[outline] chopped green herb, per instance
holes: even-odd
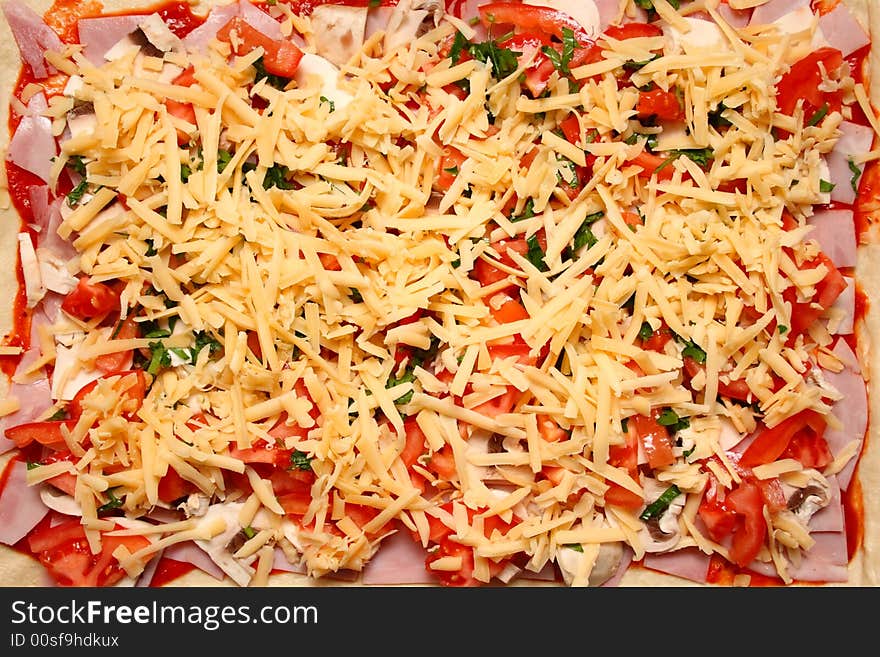
[[[684,341],[685,346],[682,352],[682,357],[690,357],[699,364],[704,364],[706,361],[706,352],[692,341]]]
[[[518,67],[518,58],[522,53],[506,48],[500,48],[495,40],[490,40],[480,43],[471,43],[458,31],[449,54],[453,63],[457,63],[462,51],[466,50],[473,58],[483,63],[491,64],[493,73],[497,79],[503,79],[515,72]]]
[[[572,161],[565,157],[559,156],[557,161],[562,162],[562,169],[557,171],[557,178],[559,182],[564,182],[572,189],[578,188],[581,184],[578,176],[577,165]],[[562,171],[566,169],[570,177],[567,180]]]
[[[644,341],[650,339],[653,335],[654,331],[650,323],[646,321],[647,322],[643,322],[638,333],[638,337]]]
[[[148,373],[155,376],[161,368],[168,367],[171,365],[170,354],[165,346],[160,342],[149,342],[149,349],[151,352],[151,356],[149,364],[147,368]]]
[[[188,180],[192,172],[191,168],[186,164],[180,164],[180,174],[181,182],[185,183],[189,181]]]
[[[410,362],[399,378],[389,377],[385,387],[388,389],[404,383],[415,381],[414,369],[416,365]],[[404,405],[410,402],[414,394],[414,390],[410,390],[394,399],[394,403],[400,405]]]
[[[26,464],[26,469],[28,470],[32,470],[37,468],[41,466],[43,464],[28,461]]]
[[[310,456],[306,453],[295,449],[290,456],[290,464],[289,470],[296,468],[303,471],[312,471],[311,461],[315,458]]]
[[[80,175],[84,177],[86,176],[86,167],[83,156],[77,155],[69,156],[66,166],[74,171]]]
[[[628,433],[628,418],[623,418],[621,421],[621,433]]]
[[[696,448],[696,445],[694,445],[694,446],[687,450],[683,452],[683,456],[686,460],[695,450]]]
[[[363,300],[362,294],[360,292],[357,288],[350,288],[349,296],[353,301],[360,304]]]
[[[73,207],[79,203],[88,189],[88,183],[84,178],[80,183],[69,192],[66,197],[68,206]]]
[[[858,188],[859,180],[862,174],[861,169],[854,162],[851,158],[848,158],[848,165],[850,170],[853,174],[850,180],[851,188],[852,186],[853,191],[858,192]]]
[[[48,421],[58,421],[67,419],[68,415],[66,409],[60,408],[48,418]]]
[[[580,544],[575,543],[571,544],[565,544],[564,547],[571,549],[577,552],[583,553],[583,546]]]
[[[583,222],[574,235],[573,240],[572,248],[575,253],[585,246],[589,248],[595,245],[598,241],[591,229],[592,224],[599,220],[604,216],[604,212],[598,212],[586,216]]]
[[[158,251],[156,249],[154,245],[154,240],[148,237],[145,241],[146,245],[147,243],[147,248],[145,252],[145,257],[149,257],[157,255]]]
[[[192,364],[196,363],[199,353],[207,346],[209,350],[209,357],[218,351],[222,349],[222,345],[207,331],[193,331],[195,342],[190,354],[190,360]]]
[[[452,166],[454,167],[444,168],[443,170],[453,176],[457,176],[459,173],[459,167],[457,166]]]
[[[335,102],[322,95],[319,99],[321,103],[325,103],[329,105],[330,111],[331,113],[335,111]]]
[[[530,263],[531,263],[540,271],[547,271],[549,268],[544,260],[545,254],[539,242],[536,234],[532,234],[527,240],[528,250],[526,256]]]
[[[779,325],[778,324],[777,329],[780,335],[783,335],[788,332],[789,329],[790,328],[784,325]]]
[[[647,506],[643,512],[639,516],[641,520],[646,521],[659,517],[666,511],[673,500],[682,493],[675,483],[668,488],[653,502]]]
[[[658,424],[665,427],[673,434],[690,426],[690,422],[688,418],[680,418],[674,410],[670,409],[664,409],[657,419]]]
[[[732,125],[730,121],[722,116],[723,112],[729,109],[723,102],[719,102],[716,110],[709,112],[708,117],[709,124],[715,128],[727,127]]]
[[[530,197],[525,202],[522,212],[518,215],[514,215],[511,212],[510,221],[513,222],[517,222],[531,218],[535,216],[534,207],[534,199]]]
[[[251,527],[252,526],[242,527],[242,532],[248,540],[252,538],[257,534],[256,530]]]
[[[820,193],[831,193],[836,185],[824,180],[820,180],[819,187]]]
[[[573,30],[564,26],[562,29],[562,51],[561,53],[551,46],[543,46],[541,50],[550,60],[558,71],[565,75],[570,75],[569,65],[572,59],[575,49],[580,46],[575,38]]]
[[[109,501],[97,508],[97,512],[100,513],[107,512],[118,508],[122,506],[123,500],[116,497],[113,487],[106,491]]]
[[[684,155],[696,163],[703,168],[707,167],[714,158],[714,152],[709,148],[702,149],[685,149],[672,151],[679,155]]]
[[[467,38],[459,31],[457,30],[451,47],[449,56],[453,64],[457,64],[459,62],[462,52],[465,51],[470,44]]]
[[[232,154],[228,151],[224,149],[220,149],[217,153],[217,167],[218,173],[222,173],[230,162],[232,158]]]
[[[635,0],[635,4],[639,7],[648,11],[656,11],[652,0]],[[680,7],[680,0],[669,0],[669,4],[675,9],[678,10]]]
[[[369,0],[369,7],[374,8],[378,7],[382,4],[381,3],[382,0]]]
[[[267,190],[273,187],[283,190],[288,190],[293,189],[293,184],[286,179],[290,172],[287,166],[275,164],[267,170],[263,182],[263,188]]]
[[[807,121],[805,126],[814,126],[818,124],[827,114],[829,110],[829,105],[826,101]]]

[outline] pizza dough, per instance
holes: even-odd
[[[857,474],[863,493],[864,507],[864,543],[849,564],[850,581],[844,586],[880,586],[880,497],[863,492],[880,490],[880,422],[871,422]],[[41,565],[32,558],[0,545],[0,586],[46,586],[52,583]],[[873,0],[842,0],[877,37],[869,59],[871,75],[869,88],[874,105],[880,108],[880,4]],[[869,379],[880,377],[880,349],[870,349],[871,340],[880,341],[880,304],[871,304],[859,332],[860,359]],[[857,272],[857,280],[870,299],[880,298],[880,243],[860,246]],[[14,85],[18,72],[19,54],[6,21],[0,20],[0,61],[8,63],[0,69],[0,87],[4,100]],[[6,199],[0,198],[0,221],[5,228],[0,231],[0,262],[9,263],[17,259],[16,231],[11,228],[18,225],[19,218]],[[642,568],[630,568],[619,585],[635,587],[674,586],[700,586],[689,581]],[[348,586],[357,584],[328,578],[318,580],[292,573],[280,573],[271,577],[270,586]],[[173,586],[216,586],[233,584],[227,579],[222,583],[197,569],[173,581]],[[17,282],[10,268],[5,267],[0,270],[0,299],[12,299],[17,291]],[[156,4],[145,0],[104,0],[106,11],[134,10]],[[880,417],[880,397],[869,384],[869,406],[871,418]],[[11,307],[0,304],[0,333],[6,333],[11,323]],[[42,15],[51,5],[50,0],[22,0]],[[8,120],[8,103],[4,101],[0,106],[0,120],[5,127]],[[9,135],[5,129],[0,132],[0,153],[7,143]],[[196,11],[206,11],[214,2],[199,0]],[[1,470],[12,454],[0,455]],[[534,586],[542,583],[518,581],[515,585]],[[0,393],[7,382],[0,380]]]

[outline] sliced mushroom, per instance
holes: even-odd
[[[194,493],[188,496],[185,501],[178,505],[176,508],[182,511],[187,518],[198,517],[204,516],[207,512],[211,503],[207,496]]]
[[[389,19],[385,34],[384,47],[387,52],[407,45],[420,36],[428,31],[432,26],[436,26],[443,15],[443,4],[437,0],[400,0],[395,7]]]
[[[250,565],[254,558],[238,559],[233,556],[234,550],[230,550],[230,545],[236,535],[241,534],[242,528],[239,519],[240,511],[243,506],[243,502],[229,502],[210,505],[204,516],[207,520],[219,516],[227,523],[224,531],[209,540],[201,539],[195,541],[226,574],[240,586],[247,586],[252,578],[255,571]]]
[[[784,488],[787,498],[787,507],[804,526],[808,525],[810,520],[814,514],[829,505],[831,498],[831,488],[826,478],[817,471],[811,470],[809,481],[806,486],[799,488],[785,486]]]
[[[645,552],[663,552],[672,549],[678,542],[680,537],[679,518],[685,503],[685,494],[680,494],[671,500],[668,506],[657,514],[644,522],[644,528],[639,532]],[[645,477],[642,482],[648,507],[669,489],[670,485]]]
[[[601,544],[598,556],[589,577],[589,586],[600,586],[606,582],[617,573],[623,558],[624,551],[622,542],[612,542]]]
[[[80,505],[73,497],[49,484],[46,484],[41,487],[40,496],[46,507],[64,515],[82,517],[82,510]]]
[[[592,561],[587,581],[587,585],[592,587],[601,585],[610,579],[618,570],[623,554],[623,546],[621,542],[614,542],[610,543],[602,543],[598,547],[594,545],[580,546],[562,546],[557,550],[556,561],[566,585],[572,586],[578,574],[583,568],[589,566],[584,561]]]

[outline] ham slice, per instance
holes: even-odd
[[[39,115],[40,108],[46,108],[45,96],[41,93],[34,96],[28,103],[28,115],[22,117],[11,139],[8,150],[7,157],[13,164],[34,174],[44,181],[49,183],[52,160],[57,152],[56,142],[52,132],[52,124],[49,118]]]
[[[183,542],[171,546],[164,550],[163,556],[173,560],[185,563],[189,563],[219,581],[223,581],[225,574],[223,571],[210,557],[207,553],[192,542]]]
[[[0,418],[0,454],[5,453],[13,449],[15,445],[12,441],[5,437],[5,429],[36,420],[51,406],[51,392],[48,379],[44,377],[30,383],[21,384],[17,383],[11,383],[7,397],[14,397],[19,401],[20,409],[14,413]],[[0,511],[0,518],[2,518],[2,511]]]
[[[684,548],[672,552],[647,554],[643,562],[645,567],[700,583],[705,583],[707,579],[710,557],[696,548]]]
[[[807,582],[846,582],[848,578],[848,558],[846,534],[842,532],[820,532],[812,534],[816,542],[808,552],[800,563],[792,566],[789,570],[789,574],[796,580]]]
[[[15,459],[7,465],[11,470],[5,485],[0,493],[0,543],[7,545],[13,545],[26,536],[45,516],[49,510],[43,503],[40,496],[39,487],[31,487],[27,485],[26,478],[27,466],[24,461]]]
[[[45,63],[44,53],[48,51],[60,52],[63,48],[63,44],[58,36],[42,19],[39,15],[23,3],[11,0],[2,3],[2,10],[11,30],[23,60],[31,69],[35,77],[39,79],[47,77],[54,70]]]
[[[77,24],[80,41],[84,46],[84,56],[95,65],[100,67],[104,62],[104,55],[119,41],[138,29],[138,24],[144,19],[145,15],[130,14],[121,16],[111,16],[80,19]]]
[[[302,574],[306,574],[306,569],[302,566],[298,564],[292,564],[287,558],[284,552],[280,547],[276,547],[273,556],[274,557],[272,571],[278,571]]]
[[[848,55],[870,43],[870,39],[866,31],[843,2],[840,2],[833,10],[819,17],[819,28],[830,46],[841,51],[844,57]]]
[[[810,0],[772,0],[754,8],[750,20],[749,25],[766,25],[774,22],[785,15],[802,8],[810,6]]]
[[[163,555],[164,551],[160,551],[152,556],[150,560],[146,565],[143,571],[137,579],[134,586],[138,588],[145,588],[149,587],[155,574]]]
[[[845,519],[840,487],[837,480],[837,477],[832,475],[827,478],[830,485],[830,495],[829,504],[815,513],[810,520],[809,525],[810,532],[843,532],[845,528]]]
[[[425,565],[426,552],[424,548],[403,531],[399,531],[383,540],[378,551],[365,566],[363,573],[363,584],[373,585],[420,584],[436,584],[437,580],[435,576],[426,570]]]
[[[729,4],[722,3],[717,6],[717,11],[728,24],[733,27],[738,29],[747,26],[750,21],[752,13],[750,9],[738,10],[731,8]]]
[[[32,225],[40,234],[38,238],[38,243],[42,241],[42,236],[48,225],[49,219],[49,190],[48,185],[35,185],[29,187],[27,191],[31,211],[34,221]]]
[[[849,335],[854,332],[855,312],[855,283],[853,278],[844,276],[847,286],[832,306],[833,309],[842,313],[842,317],[835,329],[834,333],[838,335]]]
[[[843,399],[834,404],[832,411],[842,424],[841,428],[828,427],[825,432],[825,438],[833,455],[838,455],[842,449],[853,441],[861,443],[864,439],[868,420],[868,402],[866,389],[856,357],[845,340],[839,339],[832,352],[846,364],[844,369],[838,373],[827,371],[823,372],[825,380],[843,395]],[[852,459],[838,475],[838,482],[842,490],[846,490],[851,480],[855,465],[855,459]]]
[[[846,204],[853,204],[857,193],[853,187],[854,172],[851,163],[858,169],[859,173],[855,178],[856,188],[865,164],[854,162],[855,158],[871,150],[874,136],[873,130],[869,127],[863,126],[851,122],[843,121],[839,129],[841,133],[834,148],[825,158],[829,171],[829,180],[834,186],[830,194],[831,200]]]
[[[247,0],[240,0],[238,4],[239,8],[239,16],[252,26],[270,38],[275,40],[279,40],[283,38],[280,23],[263,11]]]
[[[849,209],[836,209],[832,210],[819,210],[806,222],[814,228],[807,237],[817,240],[821,249],[832,261],[838,268],[853,267],[857,264],[857,247],[853,215],[853,211]]]
[[[225,6],[215,7],[208,15],[204,23],[190,32],[183,40],[184,45],[187,50],[197,52],[201,52],[205,50],[207,46],[215,37],[218,31],[232,18],[240,15],[240,7],[236,2]]]

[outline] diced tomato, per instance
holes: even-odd
[[[672,178],[674,171],[673,167],[667,163],[667,159],[643,150],[641,153],[628,162],[641,167],[642,171],[637,174],[642,178],[649,178],[656,173],[660,180],[667,180]]]
[[[580,123],[578,118],[575,114],[571,114],[559,123],[559,127],[562,131],[567,141],[575,145],[580,145],[581,137]]]
[[[764,543],[767,533],[767,529],[763,514],[764,502],[759,488],[753,482],[745,481],[727,495],[726,500],[730,508],[734,510],[738,516],[730,551],[730,558],[737,566],[746,567],[754,560]]]
[[[466,587],[477,586],[481,584],[473,575],[474,567],[474,557],[472,548],[447,538],[443,538],[436,550],[429,553],[425,560],[426,568],[437,576],[443,586],[454,587]],[[432,569],[431,564],[445,557],[461,557],[461,567],[455,571],[441,571]]]
[[[664,467],[672,464],[675,460],[671,438],[667,429],[656,420],[656,412],[650,417],[636,414],[628,419],[628,430],[634,433],[641,442],[648,464],[652,468]]]
[[[358,527],[362,528],[374,519],[380,513],[380,509],[357,504],[345,503],[345,515],[355,522]],[[367,536],[375,536],[382,533],[387,523],[381,527],[368,533]]]
[[[736,525],[736,513],[723,502],[715,498],[711,498],[707,495],[703,499],[698,509],[698,514],[706,526],[710,537],[715,541],[719,542],[732,533]]]
[[[66,427],[69,431],[75,424],[64,419],[59,421],[46,421],[26,423],[5,429],[5,437],[13,441],[18,448],[23,448],[35,442],[53,449],[63,449],[66,445],[62,431]]]
[[[441,190],[446,191],[451,187],[458,175],[461,166],[467,158],[457,149],[451,146],[447,146],[443,148],[439,164],[439,169],[437,177],[436,186]]]
[[[317,478],[312,470],[304,470],[297,467],[279,467],[274,468],[268,478],[272,484],[273,491],[280,496],[292,493],[305,493],[310,495],[311,488]]]
[[[795,435],[806,432],[816,436],[821,436],[824,432],[826,422],[818,412],[806,409],[784,420],[772,428],[764,428],[743,453],[740,462],[743,466],[752,467],[772,462],[780,458],[785,452]]]
[[[276,498],[286,514],[297,516],[304,516],[307,512],[312,498],[308,492],[293,492],[281,495],[277,495]]]
[[[235,445],[229,449],[229,455],[246,463],[260,463],[286,467],[290,465],[290,458],[292,450],[288,449],[284,449],[283,444],[270,445],[264,439],[260,438],[253,442],[252,446],[248,448],[239,448]]]
[[[546,7],[524,4],[504,2],[493,2],[479,7],[480,20],[485,26],[490,27],[494,24],[506,24],[513,25],[523,31],[534,33],[542,33],[554,36],[561,40],[563,36],[563,27],[571,30],[578,42],[584,44],[592,44],[582,25],[568,14]]]
[[[516,268],[517,266],[509,254],[508,251],[524,256],[528,253],[528,243],[523,237],[514,239],[503,239],[491,245],[499,255],[498,261],[508,266]],[[494,265],[479,257],[474,264],[471,276],[483,286],[487,286],[506,278],[508,274]]]
[[[675,93],[671,91],[665,91],[658,88],[647,91],[639,91],[639,98],[636,109],[640,118],[648,118],[654,116],[662,120],[676,121],[684,120],[685,116],[684,110]]]
[[[643,349],[662,353],[665,347],[673,338],[673,333],[668,327],[662,326],[653,332],[649,338],[641,341],[641,345]]]
[[[821,87],[823,79],[823,70],[830,75],[842,65],[843,59],[841,51],[830,47],[822,47],[812,52],[794,64],[782,77],[777,85],[777,105],[781,113],[792,115],[799,99],[803,99],[805,121],[809,121],[823,106],[828,105],[827,112],[840,111],[842,104],[842,91],[823,91]]]
[[[548,442],[559,442],[567,439],[569,435],[556,421],[544,415],[539,415],[537,419],[538,428],[542,439]]]
[[[650,37],[655,37],[662,36],[663,33],[661,28],[655,24],[636,22],[631,22],[620,25],[614,25],[610,26],[605,30],[604,35],[617,40],[623,40],[631,38]]]
[[[825,438],[814,431],[803,430],[793,435],[781,458],[791,458],[800,462],[804,467],[822,470],[833,461],[833,456]]]
[[[61,306],[63,310],[72,316],[86,321],[105,316],[111,312],[119,310],[121,290],[116,290],[112,286],[102,282],[91,282],[89,277],[83,275],[79,280],[76,288],[66,296]]]
[[[507,298],[497,309],[490,304],[490,313],[495,320],[500,324],[512,323],[516,321],[528,319],[530,315],[521,302],[512,298]]]
[[[126,398],[122,417],[130,421],[135,417],[143,402],[146,392],[146,375],[142,369],[113,372],[104,375],[98,379],[87,384],[80,389],[68,405],[67,409],[70,420],[76,422],[81,417],[83,410],[82,404],[84,397],[94,390],[100,380],[119,377],[114,386],[126,386],[121,394]]]
[[[635,432],[628,431],[623,434],[625,441],[623,445],[611,445],[609,449],[609,454],[608,461],[610,465],[624,469],[631,475],[635,475],[638,467],[638,449],[639,439]]]
[[[440,478],[446,480],[452,480],[456,475],[456,471],[455,462],[451,446],[446,443],[439,451],[435,451],[431,456],[426,465],[427,469],[434,473]]]
[[[39,525],[27,538],[28,547],[46,568],[57,584],[62,586],[95,587],[110,586],[122,579],[126,573],[113,555],[114,550],[123,545],[131,554],[149,545],[149,541],[142,536],[113,536],[103,533],[101,539],[101,551],[97,554],[92,554],[83,528],[78,519],[72,519],[58,525]]]
[[[258,47],[262,47],[264,52],[262,59],[266,72],[285,78],[294,78],[304,53],[293,42],[285,39],[274,40],[257,30],[240,17],[234,17],[217,32],[217,39],[231,44],[235,54],[240,56],[248,54]],[[233,30],[237,33],[234,39],[231,34]]]
[[[549,71],[543,64],[549,58],[541,51],[545,46],[549,46],[551,41],[548,35],[527,32],[513,35],[513,36],[500,42],[499,47],[519,53],[518,58],[520,65],[529,62],[523,72],[525,76],[525,84],[531,93],[533,97],[539,97],[545,90],[553,70],[552,65]]]
[[[318,256],[323,268],[328,271],[341,271],[341,266],[336,255],[324,253],[319,253]]]
[[[110,373],[125,370],[131,367],[133,350],[123,350],[123,351],[107,353],[99,356],[95,359],[95,364],[96,368],[103,372]],[[112,339],[119,340],[125,340],[137,338],[139,334],[139,328],[134,316],[129,315],[122,322]]]
[[[604,495],[605,504],[624,508],[634,510],[641,508],[644,504],[644,499],[640,496],[625,488],[615,483],[610,483],[609,488]]]
[[[159,480],[158,487],[158,496],[161,501],[170,504],[198,491],[198,487],[193,483],[184,479],[180,475],[174,468],[169,467],[165,475]]]
[[[474,407],[474,411],[493,418],[501,414],[508,413],[512,411],[518,397],[520,393],[514,386],[507,386],[506,392]]]

